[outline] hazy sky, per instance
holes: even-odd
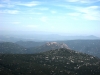
[[[50,32],[58,34],[64,33],[68,34],[79,35],[93,35],[100,36],[100,0],[0,0],[0,31],[10,32],[11,31],[27,32],[30,31],[34,32],[35,31]]]

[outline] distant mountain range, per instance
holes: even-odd
[[[8,53],[17,54],[15,53],[20,54],[27,54],[38,53],[47,51],[52,50],[58,49],[62,48],[69,49],[84,53],[96,56],[100,58],[100,40],[71,40],[67,41],[63,41],[51,42],[41,42],[27,41],[19,41],[15,43],[9,42],[1,42],[0,45],[0,53],[7,53],[10,54]]]
[[[20,40],[25,41],[39,41],[37,42],[44,41],[53,41],[66,40],[91,40],[100,39],[100,38],[92,35],[88,36],[67,36],[55,35],[57,34],[53,35],[55,34],[49,35],[42,35],[36,34],[38,35],[35,34],[33,35],[0,35],[0,43],[1,41],[6,42],[16,42]]]

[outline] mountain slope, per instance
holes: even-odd
[[[69,48],[73,50],[78,51],[89,54],[96,56],[100,58],[100,40],[69,40],[67,41],[61,41],[66,44],[67,44]]]
[[[100,59],[97,58],[86,54],[79,53],[75,51],[67,49],[55,49],[57,50],[52,50],[38,54],[19,54],[11,55],[13,54],[7,55],[0,55],[0,67],[1,65],[0,70],[1,68],[0,74],[3,75],[3,74],[8,75],[6,74],[13,75],[99,75],[100,73]]]
[[[0,43],[0,53],[3,54],[7,53],[8,54],[13,53],[14,54],[18,53],[16,54],[21,54],[26,53],[27,48],[26,50],[25,48],[18,45],[14,43],[8,42],[2,42],[4,43]]]
[[[17,43],[6,42],[2,42],[4,43],[0,43],[0,53],[4,53],[5,55],[5,53],[9,54],[13,53],[14,54],[18,53],[16,54],[30,54],[43,52],[47,51],[61,48],[65,48],[68,49],[68,46],[66,44],[62,43],[53,42],[49,42],[43,45],[35,47],[29,48],[25,48],[16,44]],[[34,45],[33,44],[33,46],[34,46]]]
[[[66,44],[62,43],[52,42],[48,42],[43,45],[36,47],[29,48],[29,51],[32,51],[29,53],[36,53],[43,52],[51,50],[59,49],[62,48],[69,49],[69,48]]]
[[[45,42],[41,42],[29,41],[18,41],[15,43],[26,48],[35,47],[41,46],[41,45],[45,44]]]

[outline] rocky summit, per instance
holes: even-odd
[[[52,50],[63,48],[65,49],[69,49],[69,48],[66,44],[62,43],[54,42],[48,42],[43,45],[36,47],[29,48],[28,52],[30,53],[38,53],[47,51]],[[29,52],[29,51],[30,51],[31,52]]]
[[[44,44],[45,48],[46,46],[53,47],[54,47],[58,49],[58,48],[62,48],[69,49],[67,45],[64,43],[51,42],[46,42],[48,43]]]

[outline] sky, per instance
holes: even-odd
[[[8,33],[9,34],[10,32],[21,33],[31,33],[36,32],[43,33],[47,33],[67,35],[92,35],[99,36],[100,38],[100,0],[0,0],[0,32],[4,33]]]

